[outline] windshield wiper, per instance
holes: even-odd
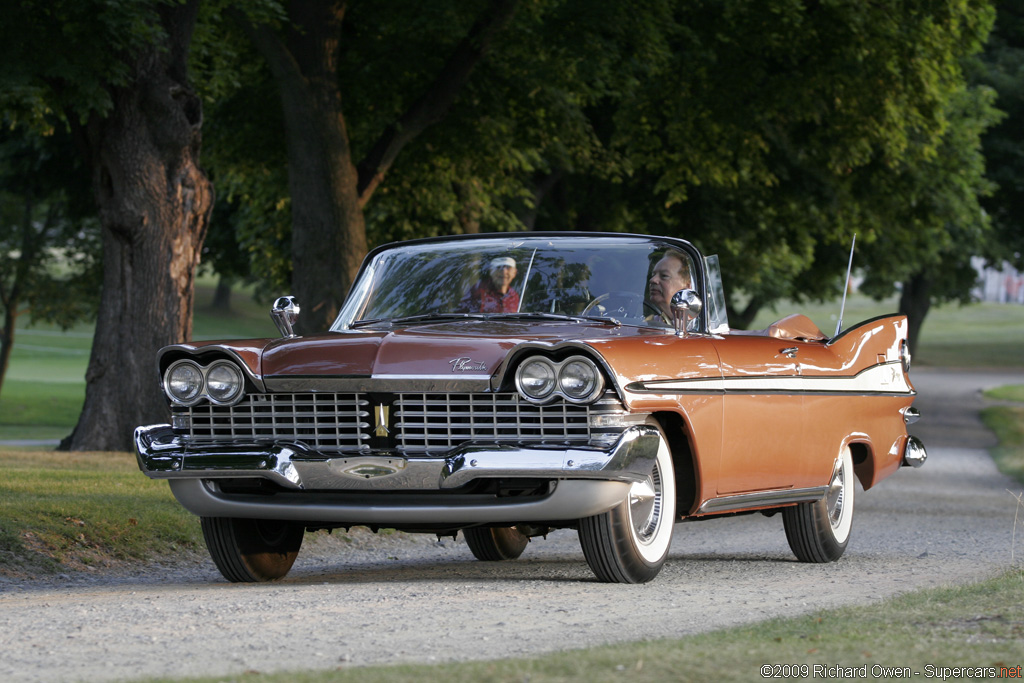
[[[349,326],[356,327],[377,324],[398,324],[428,322],[442,322],[454,320],[471,319],[484,319],[486,316],[482,314],[466,313],[433,313],[431,314],[423,314],[394,318],[371,319],[355,321]]]
[[[551,320],[581,322],[593,322],[618,326],[623,325],[620,321],[614,318],[605,316],[587,316],[562,314],[542,312],[522,312],[518,313],[492,314],[486,317],[491,320],[502,320],[506,319],[515,320],[519,319],[536,320]]]

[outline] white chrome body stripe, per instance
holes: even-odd
[[[635,387],[641,391],[664,393],[684,392],[689,393],[743,393],[747,392],[802,393],[910,394],[912,390],[898,362],[873,366],[854,376],[777,376],[706,378],[687,380],[659,380],[633,384],[630,389]]]

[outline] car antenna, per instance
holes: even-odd
[[[848,268],[844,285],[843,296],[840,313],[834,337],[838,336],[842,328],[843,318],[847,294],[849,286],[852,268],[852,263],[856,238],[856,233],[854,233],[849,257]]]

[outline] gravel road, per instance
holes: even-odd
[[[0,679],[7,681],[111,681],[153,676],[221,675],[296,669],[330,669],[379,663],[420,662],[520,656],[614,642],[677,636],[845,604],[864,604],[921,587],[969,582],[994,576],[1012,565],[1015,514],[1021,486],[999,474],[984,449],[995,441],[976,419],[981,387],[1024,382],[1024,373],[932,371],[926,368],[912,373],[923,418],[912,430],[928,445],[929,459],[923,469],[903,469],[869,492],[857,491],[853,538],[842,561],[827,565],[797,564],[787,546],[780,518],[755,515],[677,525],[670,558],[657,580],[642,586],[607,585],[594,582],[572,531],[534,540],[520,561],[498,564],[476,562],[461,540],[395,534],[309,535],[296,567],[285,581],[260,585],[232,585],[223,581],[204,555],[129,573],[68,575],[46,582],[0,581]],[[1024,528],[1016,534],[1016,565],[1024,554]]]

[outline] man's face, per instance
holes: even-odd
[[[513,279],[515,278],[517,271],[516,266],[505,265],[502,265],[492,268],[490,275],[493,284],[496,290],[503,294],[507,292]]]
[[[692,287],[689,279],[681,274],[683,265],[679,258],[672,256],[665,256],[656,263],[649,282],[649,300],[664,311],[668,313],[670,299],[677,291]]]

